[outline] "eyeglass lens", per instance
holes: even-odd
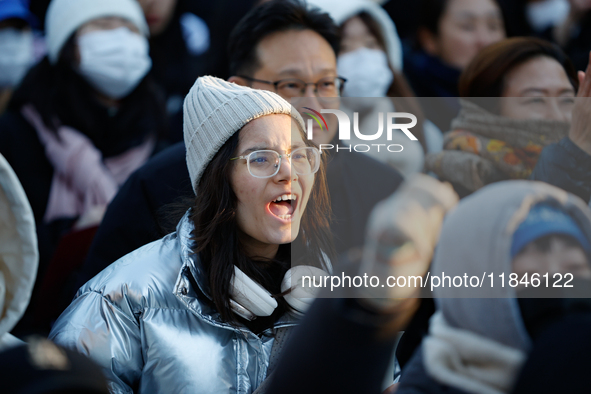
[[[252,152],[247,159],[249,172],[256,177],[270,177],[275,175],[279,171],[280,155],[274,151],[264,150]],[[307,175],[316,172],[319,166],[319,152],[314,148],[308,147],[294,150],[291,154],[290,160],[293,170],[300,175]]]
[[[287,79],[280,82],[277,86],[277,90],[280,95],[291,97],[301,96],[305,94],[307,85],[304,81],[297,79]],[[316,86],[317,94],[322,97],[334,97],[339,96],[342,82],[339,78],[332,77],[322,79],[315,84]]]

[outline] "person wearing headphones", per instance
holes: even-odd
[[[303,272],[317,276],[330,270],[330,258],[333,249],[326,213],[330,211],[323,161],[316,145],[305,138],[303,118],[284,99],[272,92],[244,87],[209,76],[198,78],[184,102],[184,134],[187,164],[196,200],[179,223],[176,232],[132,252],[108,267],[79,290],[74,300],[54,325],[49,337],[58,344],[85,354],[102,366],[112,392],[164,392],[223,393],[252,392],[265,380],[275,341],[283,338],[284,328],[294,325],[312,295],[304,291],[305,299],[297,295],[301,287],[291,285],[291,276]]]

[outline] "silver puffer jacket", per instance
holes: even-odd
[[[269,329],[259,337],[245,328],[236,328],[222,321],[218,312],[203,301],[208,295],[208,286],[199,261],[191,252],[190,234],[194,226],[186,214],[179,224],[176,232],[136,250],[122,258],[104,270],[81,288],[73,301],[56,322],[50,334],[50,339],[63,346],[75,349],[87,355],[104,368],[111,393],[252,393],[265,379],[273,341],[272,333]],[[288,313],[276,323],[275,328],[295,325],[295,318]]]

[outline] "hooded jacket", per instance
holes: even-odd
[[[30,299],[37,271],[38,263],[37,240],[35,233],[35,223],[32,210],[27,199],[24,191],[15,174],[4,157],[0,153],[0,351],[22,343],[21,341],[9,334],[23,315]]]
[[[384,9],[380,5],[368,0],[310,0],[308,4],[315,6],[329,13],[331,17],[338,26],[342,26],[347,20],[363,12],[369,14],[376,23],[385,42],[386,52],[389,62],[396,72],[402,73],[403,63],[402,44],[397,32],[396,27],[392,20]]]
[[[384,48],[389,65],[394,71],[402,76],[403,61],[402,44],[395,25],[384,9],[377,3],[367,0],[311,0],[307,3],[316,6],[327,12],[338,26],[342,27],[349,19],[365,12],[375,23],[384,42]],[[371,150],[366,153],[378,161],[392,166],[406,177],[421,171],[424,163],[424,153],[420,143],[416,142],[409,143],[409,138],[399,130],[395,130],[392,135],[393,139],[386,141],[385,135],[374,143],[403,144],[404,150],[395,153],[389,152],[384,153],[385,147],[381,151]],[[363,112],[360,119],[360,130],[368,132],[378,130],[378,120],[382,113],[395,112],[394,102],[389,99],[371,99],[365,98],[361,101],[357,98],[351,99],[341,98],[341,110],[351,112],[350,119],[353,119],[353,111]],[[428,147],[438,146],[441,133],[434,124],[426,120],[418,124],[422,127]],[[367,143],[353,135],[351,141],[351,145]],[[359,109],[360,104],[371,107],[371,111],[367,108]],[[345,74],[344,77],[351,78]],[[394,78],[399,78],[395,74]]]
[[[191,236],[193,225],[186,214],[179,223],[176,232],[149,244],[125,256],[107,268],[81,288],[73,301],[56,322],[50,334],[50,339],[65,347],[75,349],[88,356],[101,366],[109,382],[109,390],[114,393],[184,393],[251,393],[265,380],[276,329],[296,325],[292,314],[283,315],[275,325],[258,336],[242,326],[233,326],[221,320],[219,313],[208,303],[209,289],[200,260],[192,253]]]
[[[432,265],[431,276],[471,276],[486,277],[481,287],[439,287],[434,289],[437,311],[430,323],[430,332],[403,372],[398,393],[434,393],[463,392],[476,393],[509,392],[531,345],[531,341],[524,324],[516,297],[515,289],[506,283],[502,288],[498,276],[504,272],[506,279],[512,272],[512,261],[510,250],[514,233],[534,205],[544,202],[560,207],[576,221],[587,238],[591,238],[591,215],[585,203],[575,196],[555,187],[540,182],[526,181],[504,181],[487,186],[463,200],[445,219]],[[492,349],[491,345],[497,347],[496,354],[482,350]],[[488,276],[492,272],[494,276],[494,287]]]

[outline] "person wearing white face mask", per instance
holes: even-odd
[[[339,55],[338,62],[339,73],[347,75],[347,83],[342,94],[347,97],[385,97],[394,79],[394,75],[389,65],[386,53],[381,49],[373,49],[366,46],[362,46],[358,48]],[[348,37],[345,32],[344,38]]]
[[[3,113],[10,98],[13,90],[20,82],[25,74],[35,61],[33,43],[33,34],[30,27],[37,23],[35,18],[29,11],[27,6],[23,0],[5,0],[0,3],[0,114]]]
[[[310,3],[326,10],[340,27],[342,32],[341,49],[338,59],[338,73],[348,80],[343,92],[343,97],[378,98],[389,97],[393,100],[377,99],[343,100],[342,105],[360,113],[359,130],[366,134],[374,133],[378,128],[379,113],[395,112],[409,112],[418,117],[418,125],[412,129],[421,142],[410,141],[401,131],[395,132],[392,140],[387,141],[384,133],[383,140],[374,141],[378,143],[403,145],[403,151],[395,153],[375,150],[367,152],[376,159],[391,165],[406,177],[423,170],[424,150],[435,151],[440,149],[441,132],[430,122],[423,118],[423,112],[402,72],[402,52],[400,40],[397,34],[395,25],[385,11],[379,5],[367,0],[349,0],[345,2],[334,0],[312,0]],[[351,145],[367,143],[353,137]]]
[[[13,95],[6,112],[0,119],[0,150],[17,174],[30,200],[36,220],[40,242],[40,274],[36,286],[42,285],[46,273],[50,276],[54,268],[50,260],[64,261],[64,257],[54,257],[55,250],[71,250],[63,235],[69,232],[78,232],[97,226],[107,205],[125,179],[165,143],[167,123],[163,102],[148,74],[151,67],[147,37],[149,32],[141,7],[133,0],[52,0],[47,11],[45,26],[46,30],[47,57],[29,71]],[[49,327],[45,324],[30,326],[26,319],[35,313],[36,303],[34,298],[22,327],[46,332]],[[82,261],[92,238],[92,233],[82,241],[72,241],[83,248],[81,255],[75,258],[75,265]],[[35,316],[37,322],[44,320]]]
[[[141,81],[151,67],[151,61],[148,55],[149,48],[146,38],[141,36],[126,26],[106,30],[92,30],[86,33],[83,26],[78,38],[78,45],[80,56],[79,73],[96,89],[108,97],[115,99],[120,99],[128,95]]]

